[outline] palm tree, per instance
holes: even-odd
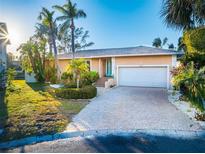
[[[169,44],[168,45],[168,49],[175,49],[175,47],[173,43]]]
[[[167,45],[168,39],[166,36],[163,40],[162,46],[164,46],[166,43]]]
[[[49,27],[45,25],[44,25],[41,23],[37,23],[35,27],[36,29],[36,31],[35,31],[37,35],[42,35],[44,37],[45,36],[46,37],[49,48],[49,51],[52,56],[53,51],[52,53],[53,49],[52,50],[53,47],[52,42],[52,38],[50,33],[49,32]]]
[[[205,16],[205,4],[204,0],[163,0],[163,6],[161,10],[161,17],[165,18],[164,19],[165,24],[166,23],[168,27],[172,27],[178,29],[184,29],[182,30],[188,29],[199,26],[203,24],[204,24]]]
[[[69,0],[67,2],[67,3],[62,6],[56,5],[52,7],[54,8],[63,14],[61,15],[63,16],[59,16],[57,19],[57,20],[64,21],[63,25],[62,23],[62,28],[66,29],[66,28],[70,27],[71,31],[72,48],[73,58],[74,60],[75,56],[75,38],[74,34],[75,32],[75,28],[74,19],[77,19],[82,17],[84,18],[86,17],[86,13],[82,10],[81,9],[77,9],[77,5],[75,2],[74,4]]]
[[[56,40],[57,30],[56,21],[53,16],[54,16],[54,11],[51,11],[51,12],[47,9],[46,8],[42,8],[42,11],[40,12],[39,19],[42,23],[38,24],[39,28],[46,33],[47,33],[49,39],[50,37],[54,51],[55,63],[56,70],[57,69],[59,72],[58,67],[57,51]]]
[[[161,48],[162,46],[162,42],[160,38],[155,38],[152,44],[152,46],[156,47],[157,48]]]

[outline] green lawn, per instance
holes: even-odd
[[[39,135],[51,134],[63,131],[66,127],[72,116],[78,113],[87,103],[87,101],[76,101],[64,100],[58,99],[46,92],[48,86],[45,84],[26,84],[24,80],[15,80],[13,82],[16,88],[17,89],[13,92],[6,91],[6,96],[5,103],[0,103],[0,128],[3,127],[5,131],[4,135],[0,137],[0,141],[16,139],[28,136]]]

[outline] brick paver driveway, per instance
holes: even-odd
[[[168,101],[167,91],[165,89],[155,88],[148,88],[126,87],[117,87],[92,100],[90,104],[85,107],[78,115],[73,118],[73,122],[69,125],[67,129],[68,131],[77,130],[88,130],[111,129],[164,129],[187,130],[197,130],[201,129],[197,123],[190,119],[184,114],[178,110],[170,103]]]

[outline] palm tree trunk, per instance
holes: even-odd
[[[57,69],[57,75],[59,79],[60,73],[60,69],[59,71],[58,63],[57,50],[56,44],[55,37],[56,36],[52,35],[52,41],[54,52],[55,65],[56,71]]]
[[[75,43],[74,32],[75,30],[74,21],[75,20],[71,19],[71,27],[70,25],[71,30],[72,44],[72,49],[73,59],[75,59]]]

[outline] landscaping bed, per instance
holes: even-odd
[[[77,102],[70,100],[65,100],[56,98],[47,92],[46,93],[47,89],[51,90],[48,86],[48,84],[41,84],[37,83],[33,84],[26,84],[24,80],[16,80],[12,82],[16,89],[12,92],[7,89],[6,93],[6,97],[4,102],[0,103],[0,125],[4,130],[3,134],[0,137],[0,142],[31,136],[51,134],[64,131],[68,123],[71,119],[73,115],[77,114],[89,101]]]
[[[168,96],[169,102],[173,104],[176,108],[184,113],[189,117],[200,124],[203,129],[205,129],[205,121],[202,121],[198,119],[197,120],[198,116],[197,117],[198,113],[200,115],[204,113],[202,112],[201,114],[201,111],[192,105],[192,103],[186,100],[184,100],[182,96],[184,96],[178,91],[171,90],[168,92]]]

